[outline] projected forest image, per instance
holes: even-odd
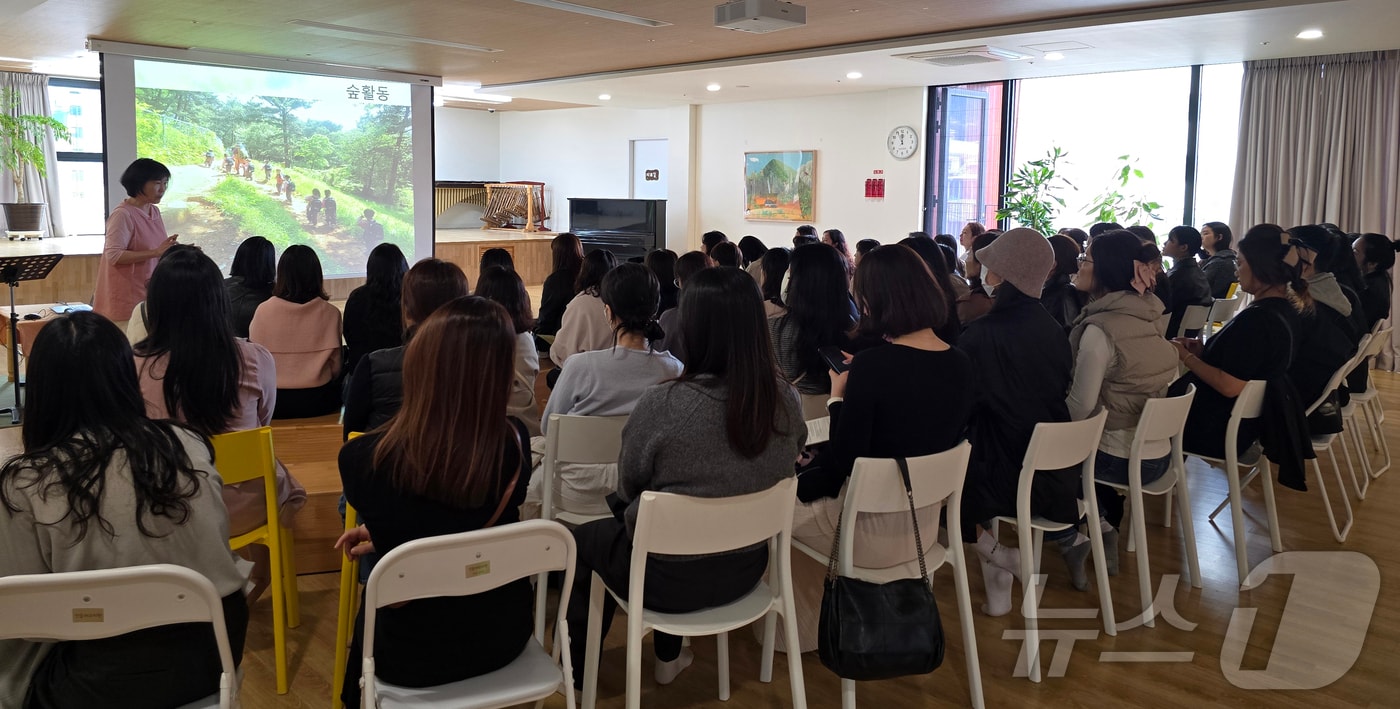
[[[152,80],[145,82],[138,62],[136,114],[138,155],[162,161],[173,173],[161,208],[168,232],[180,234],[181,242],[199,245],[226,270],[240,240],[253,235],[265,236],[281,251],[291,244],[308,244],[320,254],[326,277],[363,273],[367,252],[380,242],[391,241],[413,257],[412,135],[407,86],[394,86],[394,106],[388,86],[349,80],[198,67],[182,68],[203,73],[199,83],[210,90],[189,90],[193,81],[168,75],[171,65],[152,64],[146,73]],[[260,93],[242,74],[276,78]]]

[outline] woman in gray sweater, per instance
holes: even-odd
[[[590,579],[595,571],[613,592],[626,596],[634,527],[641,493],[649,490],[710,498],[738,496],[761,491],[794,474],[794,463],[806,441],[806,430],[795,390],[779,378],[767,334],[761,297],[753,279],[738,268],[712,268],[696,274],[683,291],[679,307],[687,349],[686,367],[679,378],[650,387],[637,403],[623,432],[617,496],[622,515],[577,527],[577,573],[568,612],[575,683],[583,678]],[[645,606],[661,612],[686,612],[715,607],[737,600],[755,587],[767,566],[767,546],[762,545],[711,556],[652,558],[647,565]],[[656,633],[656,683],[669,684],[692,660],[678,637]],[[616,607],[610,596],[605,596],[602,624],[606,634]]]

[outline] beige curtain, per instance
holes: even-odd
[[[60,214],[59,195],[55,142],[52,133],[46,133],[43,147],[45,156],[46,176],[41,179],[33,168],[26,167],[24,178],[26,197],[29,202],[46,202],[50,236],[65,236]],[[40,74],[0,72],[0,88],[9,88],[16,91],[20,96],[19,115],[52,115],[48,97],[48,76]],[[11,174],[4,170],[0,177],[0,202],[13,202],[16,197]],[[3,214],[0,214],[0,225],[4,222]]]
[[[1247,62],[1244,69],[1238,154],[1230,222],[1240,234],[1255,224],[1268,222],[1286,226],[1332,222],[1349,232],[1377,232],[1400,238],[1400,107],[1400,50]],[[1398,336],[1381,364],[1392,367]],[[1392,304],[1392,313],[1400,312],[1399,302]],[[1400,302],[1400,286],[1397,282],[1396,300]]]

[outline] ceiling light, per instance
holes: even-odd
[[[552,9],[649,27],[658,27],[669,26],[673,23],[639,17],[623,13],[557,0],[516,0],[516,2]]]
[[[851,79],[853,80],[862,78],[863,74],[857,71],[847,72],[846,77],[847,79]]]
[[[611,95],[606,93],[598,95],[598,100],[607,101],[612,99]]]
[[[1044,59],[1050,61],[1057,61],[1061,60],[1065,58],[1065,54],[1061,52],[1049,52],[1044,55]]]
[[[715,83],[711,83],[706,86],[706,89],[711,92],[716,92],[722,89],[721,84]]]
[[[343,34],[364,35],[399,40],[407,42],[435,45],[481,52],[500,52],[500,49],[443,40],[439,40],[392,32],[325,23],[302,19],[292,19],[287,23],[325,32]]]
[[[1296,37],[1300,39],[1318,39],[1323,37],[1323,32],[1319,29],[1307,29],[1298,33]]]

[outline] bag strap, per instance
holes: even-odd
[[[927,583],[929,579],[926,564],[912,491],[912,485],[907,460],[899,456],[896,461],[907,496],[911,515],[921,578]],[[840,545],[841,528],[844,517],[844,505],[842,511],[838,518],[830,554],[826,580],[833,581],[838,577],[837,567]]]
[[[514,491],[521,475],[521,471],[526,464],[525,449],[521,445],[521,435],[513,420],[509,425],[515,434],[514,438],[518,449],[518,455],[522,461],[521,465],[517,466],[515,473],[507,487],[496,510],[484,528],[493,527],[503,514],[513,496]]]

